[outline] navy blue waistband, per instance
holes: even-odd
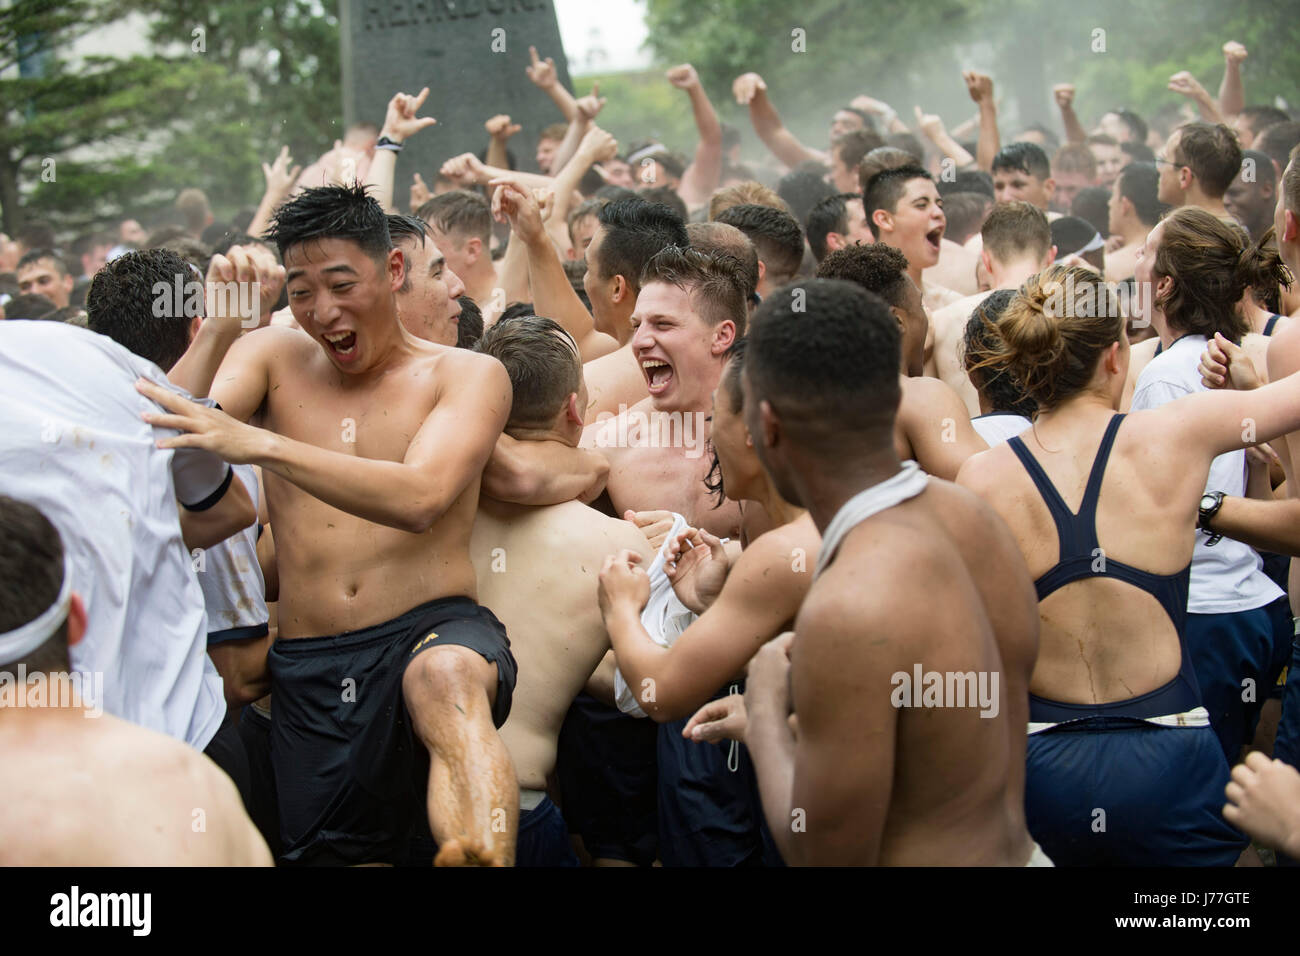
[[[1097,704],[1077,704],[1054,701],[1029,694],[1030,707],[1029,718],[1032,723],[1058,723],[1092,717],[1121,717],[1141,720],[1188,712],[1202,705],[1197,690],[1187,684],[1180,671],[1170,682],[1144,695],[1120,701]]]

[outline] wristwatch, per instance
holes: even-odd
[[[395,152],[399,152],[403,149],[403,144],[395,141],[386,136],[381,136],[376,140],[375,149],[387,149]]]
[[[1198,528],[1207,534],[1210,538],[1205,542],[1207,547],[1215,545],[1222,539],[1224,535],[1214,532],[1209,526],[1210,521],[1216,516],[1222,505],[1225,495],[1222,491],[1208,492],[1202,496],[1199,506]]]

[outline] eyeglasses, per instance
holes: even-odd
[[[1187,164],[1179,163],[1157,156],[1154,161],[1158,165],[1165,165],[1173,167],[1181,167]]]

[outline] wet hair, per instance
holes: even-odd
[[[544,428],[550,426],[568,395],[579,392],[582,380],[582,364],[576,344],[570,335],[555,321],[531,314],[501,319],[483,333],[473,350],[494,357],[504,365],[511,381],[513,398],[507,428]]]
[[[457,337],[456,348],[473,349],[484,333],[484,324],[481,310],[476,301],[468,295],[462,295],[457,300],[461,306],[461,312],[457,319]]]
[[[789,212],[789,206],[775,191],[755,181],[750,181],[716,190],[709,199],[708,216],[709,221],[716,220],[721,213],[733,206],[751,204],[763,205]]]
[[[1177,165],[1189,167],[1200,183],[1206,195],[1213,199],[1221,198],[1231,184],[1241,167],[1241,149],[1232,130],[1222,123],[1191,122],[1177,128],[1178,136],[1174,159]]]
[[[1092,224],[1085,220],[1074,216],[1062,216],[1052,221],[1050,228],[1052,242],[1056,247],[1056,257],[1058,261],[1070,255],[1078,255],[1100,272],[1104,272],[1104,250],[1101,246],[1085,253],[1085,248],[1099,236],[1098,232]]]
[[[1087,268],[1053,265],[1027,280],[1008,303],[995,324],[997,337],[983,353],[985,357],[969,366],[972,375],[986,367],[1005,370],[1025,396],[1035,401],[1040,409],[1052,409],[1088,388],[1102,353],[1120,339],[1125,324],[1116,295],[1100,276]]]
[[[1148,135],[1148,127],[1146,122],[1135,112],[1126,108],[1119,108],[1108,111],[1116,116],[1129,132],[1131,141],[1145,142]]]
[[[58,309],[54,302],[44,295],[33,293],[27,293],[12,296],[3,307],[7,319],[27,319],[34,320],[53,319]]]
[[[913,134],[909,132],[899,132],[890,134],[885,137],[884,145],[900,150],[910,156],[915,163],[923,163],[925,155],[925,150],[920,140]]]
[[[747,301],[753,301],[759,278],[758,255],[754,245],[744,233],[734,226],[719,222],[689,223],[686,228],[691,247],[712,255],[728,255],[737,261],[737,272],[745,289]]]
[[[865,193],[868,183],[878,174],[891,169],[914,166],[918,164],[915,156],[909,152],[890,146],[883,146],[869,152],[858,165],[859,187]]]
[[[964,367],[977,391],[989,402],[992,411],[1017,414],[1030,419],[1037,411],[1037,405],[1032,398],[1028,397],[1005,368],[995,361],[987,361],[998,351],[999,341],[996,325],[1007,307],[1016,295],[1016,290],[994,290],[975,307],[965,327],[961,358]]]
[[[639,198],[635,190],[625,187],[611,184],[607,184],[596,191],[593,198],[605,200],[607,202],[619,200]]]
[[[806,234],[808,243],[816,259],[820,262],[827,254],[826,238],[832,232],[843,234],[848,231],[848,202],[854,200],[861,201],[860,195],[853,193],[831,194],[820,200],[810,210],[806,218]]]
[[[1252,144],[1252,148],[1264,153],[1277,163],[1280,167],[1285,168],[1292,151],[1300,141],[1300,122],[1285,122],[1271,125],[1258,134]]]
[[[918,165],[906,165],[884,170],[872,177],[866,185],[863,196],[864,215],[874,237],[879,238],[879,228],[874,221],[874,212],[881,209],[893,214],[906,191],[907,184],[916,179],[924,179],[933,183],[933,179],[928,172]]]
[[[173,251],[159,248],[128,252],[110,261],[96,274],[88,289],[86,303],[89,329],[107,336],[133,353],[152,362],[165,372],[179,360],[189,346],[191,325],[194,317],[203,314],[202,296],[197,297],[191,308],[190,283],[202,284],[203,277],[194,266]],[[178,287],[181,291],[181,301],[175,301]]]
[[[306,189],[280,206],[263,238],[275,245],[283,262],[288,248],[305,242],[338,239],[353,242],[369,257],[379,263],[393,247],[386,215],[378,202],[360,185],[348,186],[326,186]]]
[[[1289,122],[1291,118],[1285,111],[1270,105],[1254,105],[1244,107],[1238,114],[1247,124],[1253,133],[1257,135],[1266,128],[1277,123]]]
[[[685,223],[689,215],[686,204],[675,190],[667,186],[648,186],[641,188],[638,192],[638,196],[647,202],[658,203],[668,207]]]
[[[429,235],[429,226],[425,219],[399,214],[389,214],[387,218],[390,236],[394,246],[407,242],[414,242],[423,247]]]
[[[822,174],[809,170],[795,169],[783,176],[777,186],[777,193],[788,206],[796,221],[800,223],[806,222],[810,213],[818,204],[836,193],[835,187],[826,181]]]
[[[443,233],[455,237],[460,241],[471,238],[480,238],[485,245],[490,241],[491,227],[491,213],[488,201],[478,193],[462,189],[457,189],[434,196],[419,207],[416,215]]]
[[[740,413],[744,407],[742,377],[747,338],[736,338],[724,354],[724,364],[719,383],[719,392],[725,394],[733,412]],[[719,508],[726,500],[723,476],[719,458],[710,438],[708,448],[711,458],[710,468],[704,479],[705,488],[714,499],[713,510]]]
[[[712,254],[686,246],[672,245],[658,252],[648,261],[641,277],[640,288],[654,282],[668,283],[688,293],[693,307],[711,329],[727,319],[734,324],[737,338],[744,335],[748,313],[747,304],[748,292],[737,260],[726,254]]]
[[[597,274],[606,280],[620,274],[635,291],[639,291],[641,276],[649,260],[666,246],[688,246],[684,222],[672,209],[659,203],[651,203],[637,197],[609,202],[599,211],[599,221],[605,232],[599,250]]]
[[[909,283],[907,273],[908,263],[906,257],[900,250],[882,243],[853,245],[833,252],[822,261],[817,272],[817,278],[849,281],[879,296],[892,306],[902,307]]]
[[[176,253],[196,268],[202,276],[206,276],[212,256],[211,248],[189,235],[176,237],[161,244],[155,248],[165,249]]]
[[[759,204],[746,204],[731,207],[716,217],[715,221],[732,225],[744,232],[754,245],[760,260],[765,264],[770,287],[795,275],[799,268],[804,255],[804,239],[802,229],[790,213]]]
[[[598,218],[600,210],[609,201],[601,198],[590,198],[579,204],[568,214],[567,227],[571,244],[577,247],[574,238],[574,229],[577,223],[585,217]]]
[[[1157,224],[1170,207],[1158,199],[1158,186],[1159,176],[1158,167],[1153,163],[1140,163],[1134,162],[1123,167],[1118,175],[1119,192],[1120,196],[1130,201],[1140,222],[1151,229]]]
[[[849,170],[858,167],[862,159],[873,150],[886,145],[885,139],[875,132],[869,122],[866,128],[854,130],[838,135],[831,143],[832,152],[838,153],[842,164]]]
[[[995,204],[982,226],[981,231],[983,246],[996,261],[1002,264],[1008,264],[1027,257],[1039,263],[1046,257],[1052,245],[1052,231],[1046,216],[1041,209],[1025,201],[1008,201]]]
[[[846,451],[876,449],[891,441],[893,425],[901,395],[899,379],[901,336],[897,320],[883,299],[852,283],[839,280],[809,279],[786,285],[765,299],[754,315],[746,351],[744,372],[756,401],[767,401],[778,415],[789,438],[817,455],[842,462]]]
[[[1137,162],[1154,163],[1156,158],[1155,152],[1145,142],[1127,141],[1119,144],[1120,151],[1130,157],[1131,162]]]
[[[25,253],[17,263],[16,270],[20,271],[26,267],[44,261],[49,261],[60,278],[71,274],[66,262],[60,253],[53,248],[45,247],[32,249]]]
[[[1164,313],[1170,328],[1185,334],[1201,334],[1211,337],[1218,331],[1235,343],[1249,330],[1248,321],[1238,307],[1245,290],[1266,284],[1279,285],[1287,275],[1276,255],[1270,256],[1260,243],[1250,243],[1242,230],[1197,207],[1179,207],[1164,220],[1160,244],[1154,255],[1153,270],[1155,276],[1173,278],[1173,288],[1166,297],[1154,300]]]
[[[949,195],[960,193],[975,193],[986,197],[990,201],[995,201],[996,195],[992,178],[988,173],[981,170],[957,170],[951,180],[941,178],[936,184],[941,196],[946,200]]]
[[[1258,304],[1275,314],[1281,312],[1281,292],[1283,288],[1289,288],[1295,280],[1290,270],[1281,259],[1274,228],[1270,226],[1259,239],[1258,244],[1262,260],[1258,277],[1264,281],[1257,281],[1250,290]],[[1276,282],[1272,281],[1277,276],[1282,277]]]
[[[1089,179],[1095,181],[1097,174],[1097,165],[1096,160],[1087,145],[1071,143],[1061,147],[1056,151],[1052,159],[1051,166],[1054,173],[1083,173]]]
[[[1110,190],[1104,187],[1094,186],[1080,189],[1071,204],[1070,214],[1087,222],[1105,239],[1109,234],[1109,204]]]
[[[1051,177],[1051,166],[1046,152],[1038,145],[1028,142],[1013,142],[1002,147],[994,157],[991,168],[994,174],[1003,170],[1018,171],[1023,172],[1040,180],[1045,180]]]
[[[63,586],[64,570],[64,547],[59,532],[44,514],[31,504],[6,496],[0,496],[0,632],[12,631],[35,620],[55,603]],[[17,660],[0,661],[5,671],[23,664],[29,673],[66,671],[70,668],[67,645],[67,621],[65,617],[46,641]]]
[[[967,192],[951,192],[943,196],[943,206],[946,222],[944,237],[958,244],[963,244],[980,231],[989,211],[993,205],[993,200],[981,193]]]

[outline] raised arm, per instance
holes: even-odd
[[[977,149],[977,168],[991,173],[993,160],[1000,148],[1000,139],[997,123],[997,110],[994,99],[992,78],[987,75],[973,71],[966,71],[963,75],[971,99],[977,104],[980,119]]]
[[[1218,94],[1218,108],[1221,115],[1226,118],[1232,118],[1239,114],[1245,107],[1244,89],[1241,74],[1241,65],[1248,55],[1246,47],[1238,42],[1229,40],[1223,47],[1225,70]]]
[[[920,130],[940,151],[944,156],[952,160],[958,169],[975,164],[975,159],[947,133],[941,118],[935,114],[924,114],[919,105],[915,109],[917,125]]]
[[[292,193],[296,182],[302,171],[302,167],[294,165],[288,147],[284,146],[274,161],[270,164],[263,163],[262,167],[266,183],[265,191],[253,218],[248,225],[247,231],[250,236],[258,237],[265,231],[275,211]]]
[[[1212,123],[1219,123],[1223,121],[1215,101],[1204,88],[1189,71],[1181,71],[1171,76],[1168,85],[1169,89],[1193,100],[1196,104],[1201,117],[1206,121]]]
[[[609,557],[600,578],[600,597],[602,613],[623,677],[636,692],[641,708],[656,721],[663,722],[689,716],[726,682],[742,673],[747,662],[765,643],[790,626],[808,590],[815,553],[801,563],[792,555],[787,536],[769,533],[742,552],[715,601],[677,639],[671,648],[663,648],[652,641],[639,620],[645,605],[637,589],[636,562],[630,562],[625,554]]]
[[[492,117],[485,122],[485,129],[489,136],[489,143],[486,154],[486,165],[505,168],[508,164],[507,143],[510,138],[519,132],[523,128],[518,124],[512,123],[509,115],[500,114]]]
[[[416,114],[429,94],[429,88],[425,87],[415,96],[402,93],[395,94],[389,102],[380,138],[388,138],[399,147],[412,135],[436,123],[433,117],[417,117]],[[394,188],[394,178],[397,149],[386,147],[377,147],[364,182],[386,213],[393,214],[398,212],[393,200]]]
[[[446,364],[439,372],[444,383],[435,405],[412,440],[403,462],[379,461],[327,450],[244,424],[220,411],[197,405],[143,380],[136,387],[172,414],[147,417],[152,423],[187,433],[161,442],[162,447],[197,447],[210,449],[233,463],[257,463],[328,504],[361,518],[414,533],[427,531],[482,472],[512,407],[508,373],[498,361],[473,353],[451,349],[438,360]]]
[[[1087,133],[1078,118],[1073,106],[1075,88],[1073,84],[1058,84],[1053,87],[1053,96],[1060,112],[1067,142],[1078,144],[1087,143]]]
[[[759,74],[750,72],[742,75],[733,82],[733,93],[738,104],[749,107],[751,121],[758,136],[783,164],[792,168],[807,159],[825,161],[825,156],[804,146],[784,125],[777,111],[768,98],[766,85]]]
[[[559,83],[558,75],[553,58],[547,57],[544,61],[539,58],[536,48],[531,45],[529,49],[531,62],[526,71],[529,80],[545,92],[560,110],[567,122],[573,122],[575,115],[575,101],[571,94]]]
[[[593,164],[607,161],[617,155],[618,143],[612,135],[599,127],[590,126],[576,149],[555,178],[554,204],[547,227],[552,239],[559,248],[568,249],[571,245],[567,227],[569,213],[574,206],[573,200],[577,193],[578,184]]]
[[[575,100],[575,117],[566,130],[566,134],[552,157],[552,170],[560,170],[567,164],[606,103],[606,98],[599,96],[597,83],[593,83],[592,93]]]
[[[887,103],[866,95],[861,95],[854,98],[850,104],[853,108],[862,110],[879,119],[886,133],[898,133],[909,132],[908,128],[898,115],[897,111]]]
[[[510,181],[500,180],[492,183],[495,188],[492,201],[493,214],[497,221],[510,221],[513,241],[523,241],[528,251],[530,284],[535,311],[556,321],[574,338],[584,362],[614,350],[619,344],[612,337],[596,331],[592,317],[575,293],[554,246],[545,231],[536,199],[531,194]]]
[[[693,66],[684,63],[668,71],[667,77],[674,86],[688,93],[699,138],[693,160],[683,174],[678,192],[690,208],[705,204],[720,182],[723,158],[722,131],[720,122]]]
[[[442,176],[466,187],[479,185],[487,186],[494,180],[508,180],[526,189],[553,188],[555,180],[549,176],[489,166],[480,161],[474,153],[464,153],[445,161],[440,170]]]

